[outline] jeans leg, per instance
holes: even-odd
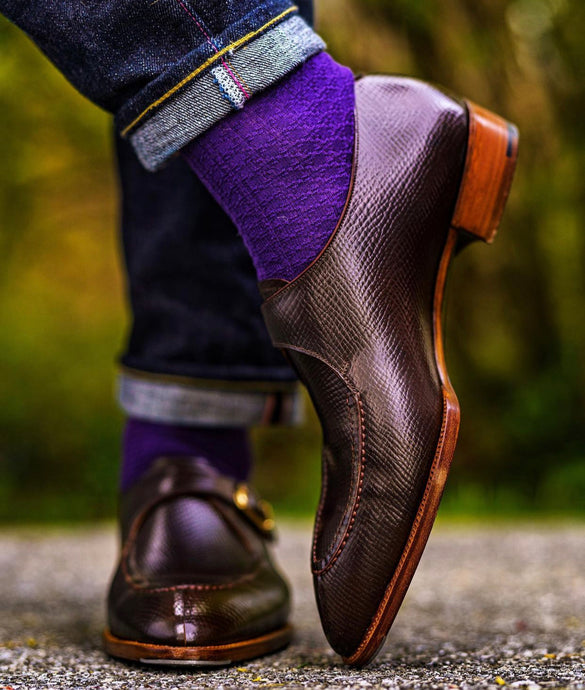
[[[235,109],[241,108],[250,97],[274,83],[307,59],[324,48],[323,42],[299,15],[297,6],[290,0],[123,0],[96,0],[89,2],[73,0],[0,0],[0,11],[26,31],[72,83],[93,101],[115,114],[118,131],[130,140],[144,166],[153,171],[193,139]]]
[[[151,4],[140,0],[101,0],[95,3],[81,3],[76,0],[0,0],[0,10],[26,32],[76,87],[96,103],[116,114],[117,128],[131,142],[145,167],[155,169],[194,137],[278,79],[325,46],[298,14],[298,8],[288,0],[161,0]],[[125,363],[140,362],[138,373],[161,367],[152,363],[157,344],[157,335],[152,335],[149,366],[134,335],[145,331],[162,316],[151,303],[133,329]],[[151,372],[154,376],[174,376],[172,370],[175,365],[185,377],[187,362],[181,359],[181,350],[167,330],[166,349],[161,356],[167,367],[167,373]],[[208,343],[203,376],[213,376],[212,367],[217,365],[216,376],[227,360],[217,354],[227,349],[225,343]],[[137,406],[138,387],[127,386],[128,376],[120,384],[127,410]],[[219,242],[211,254],[228,261],[230,273],[238,260]],[[262,418],[275,418],[282,401],[275,400],[263,407]],[[282,385],[291,375],[284,365],[274,366],[273,377]],[[132,261],[138,277],[149,274],[132,248]],[[147,253],[158,242],[135,242],[127,238],[127,244]],[[133,304],[148,301],[136,280],[137,295],[131,285]],[[152,400],[155,394],[141,378],[142,401]],[[251,369],[236,374],[233,364],[226,376],[238,376],[250,384]],[[250,297],[249,288],[234,292],[229,305],[237,304],[241,294]],[[261,351],[264,368],[269,360],[262,348],[251,348],[256,355]],[[211,409],[213,400],[209,397],[205,410]],[[192,360],[193,376],[198,372]],[[193,405],[191,398],[183,406]]]
[[[295,377],[279,351],[274,349],[266,332],[259,308],[261,301],[252,264],[233,224],[181,159],[175,160],[158,173],[149,173],[142,168],[129,144],[118,138],[117,148],[122,195],[122,236],[133,319],[127,348],[121,359],[123,367],[119,382],[119,398],[124,411],[135,417],[158,422],[223,426],[246,426],[263,423],[294,423],[298,420],[301,410]]]
[[[159,173],[145,173],[129,144],[118,137],[116,147],[122,196],[122,238],[132,316],[132,322],[119,380],[119,401],[127,413],[139,418],[170,423],[232,425],[237,421],[247,426],[264,422],[294,423],[300,415],[301,407],[294,374],[271,344],[259,312],[260,299],[254,270],[232,223],[181,159],[173,161]],[[312,0],[304,0],[299,3],[299,12],[310,25],[313,20]]]

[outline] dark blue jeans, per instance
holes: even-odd
[[[181,160],[168,159],[189,140],[241,105],[245,99],[278,79],[324,46],[290,2],[239,0],[157,0],[105,0],[82,3],[77,0],[0,0],[0,10],[27,32],[82,93],[115,114],[119,133],[117,147],[122,195],[122,232],[133,321],[120,379],[120,403],[129,414],[154,421],[205,424],[246,424],[295,421],[300,411],[293,372],[270,343],[261,318],[255,276],[249,257],[231,222]],[[298,3],[309,24],[312,19],[311,2]],[[164,169],[150,174],[141,166],[136,155],[150,170],[165,162]],[[245,83],[244,94],[232,87]]]
[[[264,422],[292,422],[298,417],[299,403],[293,374],[279,351],[273,348],[262,320],[255,272],[243,243],[231,221],[181,159],[172,160],[162,171],[150,173],[141,166],[129,144],[118,137],[117,147],[122,197],[122,236],[132,317],[132,324],[119,378],[119,400],[126,413],[139,418],[176,423],[249,425]]]
[[[154,171],[189,142],[235,109],[241,108],[251,96],[273,84],[308,58],[324,48],[323,42],[299,14],[299,7],[289,0],[69,0],[0,0],[0,11],[29,34],[38,46],[79,90],[94,102],[114,114],[117,130],[129,140],[146,168]]]

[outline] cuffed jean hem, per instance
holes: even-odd
[[[217,122],[235,110],[241,109],[249,98],[270,86],[312,56],[326,48],[323,41],[296,12],[297,7],[291,7],[267,22],[260,28],[220,49],[161,97],[149,105],[131,122],[122,127],[122,136],[128,137],[144,167],[152,171],[156,170],[169,158]]]
[[[278,424],[285,425],[299,425],[303,419],[303,400],[297,383],[283,382],[248,382],[186,379],[146,373],[125,371],[118,376],[118,401],[124,412],[131,417],[152,422],[177,425],[227,427],[243,427]]]

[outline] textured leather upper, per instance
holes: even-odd
[[[314,533],[313,568],[318,604],[327,637],[336,651],[347,657],[355,651],[372,621],[406,544],[425,487],[438,442],[443,416],[443,396],[434,353],[432,317],[436,276],[462,173],[467,137],[467,115],[462,106],[426,84],[405,78],[367,77],[356,82],[356,147],[353,185],[341,222],[325,250],[299,277],[279,289],[274,283],[263,287],[273,293],[263,304],[263,314],[274,344],[283,349],[308,388],[323,427],[323,487]]]
[[[205,460],[196,458],[162,458],[123,496],[121,504],[122,554],[109,594],[108,609],[110,630],[116,637],[153,644],[199,646],[224,644],[258,636],[285,626],[289,611],[289,595],[287,585],[272,564],[266,547],[267,535],[248,515],[260,514],[257,499],[250,493],[248,514],[239,510],[232,500],[237,487],[231,479],[218,475]]]

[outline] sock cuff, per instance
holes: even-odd
[[[248,430],[240,427],[225,428],[180,426],[165,424],[156,424],[132,418],[126,421],[123,438],[123,456],[120,480],[122,492],[126,490],[146,472],[159,457],[202,457],[221,474],[232,477],[238,481],[247,481],[252,465],[252,454]]]

